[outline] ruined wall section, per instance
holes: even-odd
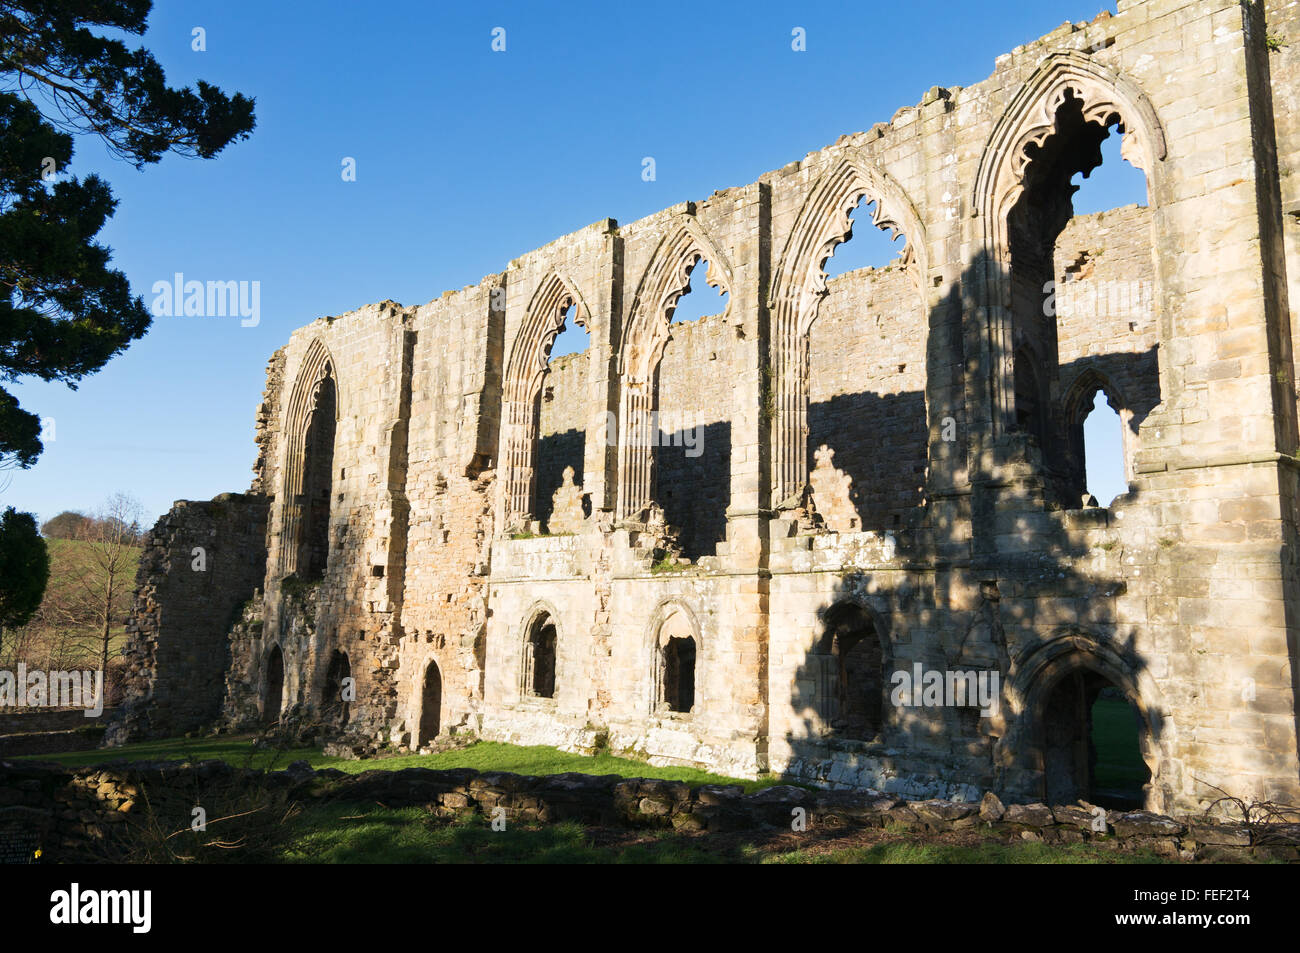
[[[943,651],[955,633],[971,632],[977,615],[992,604],[1020,670],[1015,690],[1032,713],[1075,649],[1103,662],[1140,702],[1151,726],[1152,802],[1202,803],[1203,779],[1264,795],[1295,797],[1293,650],[1287,651],[1287,602],[1275,547],[1283,543],[1276,468],[1257,462],[1275,452],[1269,304],[1260,296],[1257,187],[1250,131],[1260,104],[1250,98],[1243,8],[1236,3],[1188,4],[1121,2],[1119,14],[1061,28],[1000,58],[992,78],[968,89],[931,90],[918,107],[763,178],[772,190],[773,247],[782,249],[823,176],[850,162],[889,176],[924,223],[927,264],[921,275],[930,319],[926,380],[930,422],[930,501],[916,551],[923,563],[948,554],[955,564],[930,579],[903,574],[894,585],[935,591],[935,611],[891,635],[896,659],[944,667]],[[993,400],[1011,381],[990,341],[989,291],[1002,276],[985,261],[985,224],[972,205],[991,134],[1023,89],[1054,61],[1073,56],[1114,71],[1150,98],[1169,152],[1152,166],[1155,243],[1165,251],[1155,276],[1163,401],[1143,422],[1138,436],[1137,497],[1114,513],[1053,513],[1045,503],[1038,463],[1013,435],[999,436]],[[814,617],[837,588],[798,576],[819,564],[835,575],[862,572],[878,598],[892,586],[877,557],[862,562],[854,551],[871,540],[774,542],[771,688],[773,711],[800,692],[793,678],[808,650],[777,636]],[[1001,726],[998,744],[981,724],[993,770],[1008,790],[1028,790],[1042,779],[1032,768],[1034,716]],[[1227,679],[1240,687],[1248,664],[1228,626],[1229,614],[1251,622],[1253,650],[1269,658],[1268,701],[1246,706],[1226,688],[1207,703],[1207,688]],[[979,762],[939,725],[945,715],[910,710],[895,727],[897,744],[932,736],[952,739],[950,770],[970,776]],[[799,714],[795,705],[773,718],[773,745]],[[1202,49],[1218,50],[1215,84],[1204,83]],[[1285,769],[1277,770],[1268,738],[1284,736]],[[851,775],[864,763],[848,753],[829,759]],[[950,415],[960,438],[948,445],[938,427]],[[981,586],[996,581],[998,600],[981,600]],[[822,547],[848,551],[819,558]]]
[[[575,485],[583,486],[586,442],[588,383],[590,376],[591,350],[586,350],[552,359],[539,395],[539,438],[536,464],[537,496],[537,518],[545,528],[550,519],[554,493],[562,484],[565,467],[573,467]]]
[[[546,365],[550,347],[564,318],[550,307],[560,298],[573,298],[574,315],[570,321],[586,329],[589,341],[578,409],[584,416],[582,468],[584,490],[594,493],[598,507],[606,505],[604,486],[612,460],[604,441],[606,411],[614,409],[609,390],[617,319],[612,316],[612,291],[617,254],[614,222],[606,218],[512,260],[504,276],[502,414],[509,415],[509,397],[519,385]],[[500,528],[505,528],[506,495],[510,476],[508,462],[515,433],[504,415],[496,457],[502,470],[497,489],[497,518]],[[533,445],[531,517],[550,503],[539,496],[537,445]],[[537,403],[519,409],[521,427],[537,428]],[[550,386],[544,378],[540,387]]]
[[[253,466],[254,477],[249,490],[249,494],[269,497],[274,496],[278,486],[279,472],[278,468],[279,444],[285,381],[284,376],[286,352],[282,346],[273,353],[266,366],[266,383],[261,401],[256,412],[254,441],[257,447],[257,456]]]
[[[321,580],[285,579],[285,548],[294,542],[286,532],[288,503],[284,480],[291,453],[303,451],[284,429],[290,412],[288,396],[280,402],[281,435],[277,457],[277,488],[268,556],[266,610],[261,638],[251,640],[245,648],[259,659],[256,667],[264,676],[266,654],[278,643],[285,656],[285,676],[282,711],[314,721],[332,700],[326,698],[326,674],[336,651],[345,654],[355,685],[350,727],[363,737],[376,738],[386,729],[395,709],[397,692],[391,680],[400,632],[400,581],[405,545],[406,420],[404,391],[409,389],[411,353],[410,312],[393,302],[381,302],[338,317],[323,318],[293,333],[285,351],[284,394],[292,394],[321,348],[327,353],[337,392],[337,426],[333,446],[328,533],[329,560]]]
[[[503,313],[500,308],[504,275],[495,275],[417,308],[412,326],[416,339],[412,366],[407,490],[410,500],[410,521],[406,540],[402,627],[404,635],[394,675],[401,691],[390,734],[393,743],[419,748],[432,740],[420,725],[445,731],[475,731],[483,693],[483,631],[486,619],[485,581],[493,532],[493,495],[498,472],[493,465],[499,435]]]
[[[918,105],[746,185],[618,227],[603,221],[512,261],[506,273],[413,313],[383,304],[297,332],[285,354],[284,381],[291,382],[314,335],[341,361],[331,566],[312,598],[317,617],[289,617],[272,597],[267,637],[300,642],[287,666],[293,698],[315,704],[328,651],[353,638],[367,730],[415,743],[427,661],[465,676],[447,680],[446,725],[482,723],[485,736],[577,747],[601,735],[653,759],[751,775],[771,767],[824,783],[893,784],[899,793],[935,794],[983,783],[1031,799],[1044,781],[1041,726],[1061,679],[1081,666],[1101,672],[1140,708],[1151,780],[1148,807],[1195,807],[1206,802],[1205,782],[1284,802],[1300,797],[1296,758],[1295,481],[1286,430],[1294,409],[1279,398],[1282,321],[1270,283],[1268,171],[1252,131],[1264,122],[1259,27],[1235,0],[1120,0],[1119,14],[1063,27],[998,59],[993,76],[971,88],[931,89]],[[1150,228],[1161,254],[1153,270],[1155,324],[1097,323],[1069,310],[1061,317],[1059,398],[1075,365],[1154,348],[1163,399],[1138,426],[1132,494],[1110,509],[1080,507],[1054,493],[1041,454],[1012,420],[1014,330],[997,203],[1014,199],[1016,162],[1045,105],[1025,91],[1061,94],[1072,83],[1108,121],[1112,107],[1149,140]],[[791,302],[821,299],[824,336],[842,326],[855,344],[879,339],[869,296],[885,293],[884,277],[854,275],[820,286],[820,261],[848,231],[847,210],[872,189],[912,252],[891,290],[925,372],[879,366],[858,380],[824,364],[808,385],[852,393],[924,393],[929,465],[924,508],[904,533],[804,530],[773,493],[774,446],[804,425],[778,429],[766,380],[795,342],[773,336],[774,317]],[[673,399],[730,425],[726,537],[712,558],[655,572],[650,527],[610,527],[620,481],[630,477],[604,435],[607,414],[620,409],[619,373],[640,344],[623,336],[645,302],[661,308],[673,284],[646,286],[667,254],[670,277],[697,245],[728,276],[729,312],[668,342],[665,397],[686,375],[671,352],[722,329],[730,390],[711,408],[713,380]],[[594,504],[591,525],[571,537],[508,532],[501,501],[510,447],[501,399],[513,346],[541,362],[546,335],[529,321],[540,288],[561,273],[589,320],[582,485]],[[967,719],[949,707],[891,710],[882,737],[845,744],[808,734],[810,665],[827,607],[845,599],[874,614],[883,655],[895,668],[961,665],[968,643],[1006,648],[1009,716]],[[1067,228],[1063,255],[1104,246],[1090,261],[1058,261],[1058,279],[1075,266],[1081,284],[1140,267],[1138,212],[1119,210],[1113,224],[1095,220]],[[666,713],[656,696],[656,621],[679,606],[699,639],[696,709]],[[544,609],[559,628],[556,698],[521,698],[522,649],[529,619]],[[584,372],[556,369],[556,383],[576,389]],[[419,530],[400,536],[402,495]],[[778,287],[785,265],[802,272],[798,282]],[[870,503],[891,523],[897,501]]]
[[[732,458],[739,435],[732,432],[736,400],[734,369],[744,364],[743,343],[723,314],[671,324],[671,339],[665,348],[658,376],[659,397],[658,444],[654,451],[655,499],[663,508],[668,524],[679,529],[683,554],[691,559],[715,555],[718,543],[727,539],[727,511],[731,502]],[[697,273],[694,282],[702,287],[691,294],[707,293],[713,298],[713,290],[703,286],[703,274]]]
[[[1067,417],[1085,414],[1094,405],[1087,395],[1101,382],[1108,402],[1120,416],[1125,479],[1132,481],[1141,425],[1160,402],[1159,351],[1160,330],[1157,321],[1151,210],[1144,206],[1133,205],[1072,219],[1056,242],[1055,289],[1047,306],[1055,308],[1060,369],[1058,400],[1064,405]]]
[[[833,465],[852,477],[852,499],[865,530],[898,531],[922,503],[926,476],[928,432],[925,399],[928,320],[919,303],[913,282],[900,264],[894,263],[881,269],[862,269],[831,279],[809,335],[810,366],[808,460],[815,466],[815,452],[824,445],[834,452]]]
[[[223,494],[208,502],[177,501],[145,537],[136,580],[136,595],[127,623],[125,698],[106,734],[105,744],[175,736],[213,722],[220,713],[230,661],[226,634],[247,603],[253,602],[265,576],[266,499],[253,495]]]

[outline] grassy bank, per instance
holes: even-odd
[[[183,738],[126,745],[120,747],[31,757],[27,760],[53,761],[74,768],[117,760],[138,761],[167,760],[197,761],[215,759],[240,767],[280,770],[293,760],[305,760],[318,769],[328,767],[351,773],[419,767],[434,769],[471,768],[482,771],[499,771],[538,776],[572,772],[681,781],[691,784],[737,784],[752,792],[781,782],[777,779],[745,780],[726,777],[687,767],[656,767],[640,761],[604,753],[593,756],[567,753],[545,746],[519,746],[493,742],[479,742],[462,749],[431,755],[402,755],[358,761],[325,756],[318,748],[279,750],[256,747],[250,735],[196,739]]]
[[[730,835],[588,828],[570,821],[547,825],[515,825],[495,832],[485,817],[447,822],[420,808],[389,809],[370,804],[333,804],[307,810],[293,819],[278,858],[288,863],[395,863],[770,864],[952,864],[956,863],[1039,864],[1163,863],[1168,861],[1146,852],[1124,852],[1088,844],[1066,845],[1004,841],[974,833],[928,835],[878,829],[796,834],[791,832],[751,833]]]

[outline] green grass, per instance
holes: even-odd
[[[788,834],[765,842],[764,836],[687,834],[670,831],[616,831],[588,829],[573,821],[544,825],[510,822],[505,831],[495,831],[483,815],[448,821],[421,807],[387,808],[371,803],[324,803],[305,806],[269,835],[258,858],[294,863],[625,863],[935,864],[966,863],[1022,864],[1162,862],[1156,855],[1118,852],[1087,844],[1058,845],[990,839],[973,843],[948,843],[925,835],[885,830],[882,842],[834,844],[810,838],[809,847],[793,846]],[[413,767],[495,770],[530,775],[576,772],[685,781],[690,784],[732,783],[752,792],[779,782],[774,778],[740,781],[689,768],[659,767],[605,753],[594,756],[571,754],[547,747],[481,742],[450,752],[349,761],[327,757],[314,747],[281,751],[255,748],[249,735],[196,739],[175,739],[35,758],[77,767],[115,760],[223,760],[240,767],[282,768],[291,760],[306,760],[316,768],[331,767],[350,773]]]
[[[803,851],[795,851],[763,858],[766,863],[862,864],[1146,864],[1171,862],[1152,853],[1123,853],[1087,844],[1055,845],[1034,842],[1010,843],[991,840],[975,845],[957,845],[925,842],[923,834],[911,839],[813,854]]]
[[[644,844],[596,847],[584,826],[573,821],[547,825],[510,825],[503,831],[494,831],[485,817],[447,822],[420,808],[384,809],[372,805],[334,804],[306,811],[291,821],[292,831],[282,857],[286,862],[313,863],[564,863],[722,863],[730,859],[671,831],[646,835]]]
[[[477,817],[452,821],[441,820],[421,808],[390,809],[368,804],[332,804],[309,809],[292,819],[281,859],[291,863],[424,863],[721,864],[725,863],[828,864],[1043,864],[1158,863],[1167,861],[1150,853],[1122,853],[1091,845],[1053,845],[1038,843],[1007,843],[991,839],[972,845],[934,843],[924,835],[894,834],[884,843],[839,848],[824,845],[818,849],[790,849],[786,839],[764,843],[754,838],[682,834],[671,831],[625,832],[621,841],[598,843],[591,832],[575,821],[544,825],[509,824],[504,831],[493,831],[487,818]]]
[[[1141,755],[1139,743],[1139,728],[1134,711],[1127,701],[1116,698],[1099,697],[1092,707],[1093,739],[1097,754],[1097,761],[1094,771],[1093,788],[1104,790],[1140,792],[1143,784],[1149,779],[1149,772]]]
[[[255,749],[250,736],[227,736],[214,738],[192,739],[183,738],[126,745],[120,747],[49,755],[29,756],[29,760],[53,761],[71,767],[89,766],[115,760],[198,760],[218,759],[239,767],[281,769],[294,760],[306,760],[315,768],[331,767],[349,773],[419,767],[436,769],[465,768],[539,776],[571,772],[599,775],[606,774],[680,781],[692,784],[739,784],[749,793],[781,782],[775,776],[756,780],[735,779],[685,767],[659,767],[606,753],[591,756],[567,753],[546,746],[519,746],[494,742],[479,742],[462,749],[432,755],[408,755],[353,761],[326,756],[316,747],[280,751]]]

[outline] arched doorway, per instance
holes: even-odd
[[[839,603],[826,612],[824,632],[817,647],[817,711],[834,734],[851,739],[871,741],[881,730],[884,692],[883,671],[883,654],[879,637],[872,619],[862,607],[848,603]]]
[[[355,699],[355,690],[350,668],[350,662],[345,652],[336,650],[331,657],[324,684],[321,703],[322,717],[326,723],[341,727],[347,724],[350,713],[350,705]]]
[[[421,696],[421,709],[417,742],[419,748],[432,743],[440,732],[441,715],[442,683],[441,674],[436,662],[431,660],[425,671]]]
[[[1060,674],[1044,694],[1040,707],[1038,733],[1042,761],[1044,796],[1048,804],[1071,804],[1081,799],[1107,808],[1134,809],[1145,805],[1144,788],[1151,776],[1142,754],[1143,735],[1146,730],[1143,716],[1121,687],[1096,670],[1076,664]]]
[[[268,724],[275,724],[280,718],[283,699],[284,668],[282,650],[275,644],[268,654],[266,664],[266,677],[263,701],[263,721]]]

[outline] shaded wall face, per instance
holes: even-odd
[[[1161,400],[1157,356],[1159,331],[1156,319],[1151,209],[1132,205],[1072,219],[1055,243],[1055,298],[1061,394],[1068,398],[1075,382],[1088,368],[1097,371],[1116,387],[1135,416],[1135,428]]]
[[[110,731],[110,743],[154,737],[170,737],[209,722],[219,714],[225,690],[225,675],[231,661],[227,635],[242,606],[263,583],[266,566],[265,538],[268,513],[267,499],[261,497],[225,494],[209,502],[178,502],[146,536],[136,579],[136,599],[126,625],[128,638],[124,653],[129,668],[121,721]]]
[[[865,530],[885,531],[900,527],[907,514],[920,504],[926,469],[928,429],[924,396],[928,323],[916,287],[903,267],[895,265],[886,269],[854,271],[831,280],[809,335],[810,383],[808,461],[815,466],[814,452],[824,444],[834,451],[833,465],[852,477],[851,495]]]
[[[726,511],[730,501],[731,467],[733,437],[730,419],[737,394],[732,371],[736,333],[719,315],[674,324],[658,370],[658,445],[654,450],[654,499],[663,507],[668,525],[680,528],[683,554],[691,559],[714,554],[718,542],[726,539]]]
[[[334,444],[336,433],[336,398],[333,380],[328,376],[319,386],[316,408],[312,414],[305,439],[302,514],[299,535],[298,572],[303,579],[319,579],[324,575],[329,555],[329,529],[333,479]]]
[[[534,518],[546,524],[552,513],[554,492],[562,485],[564,468],[572,467],[574,471],[573,482],[582,486],[588,373],[591,351],[583,352],[554,359],[544,377],[537,404],[538,444],[534,458]]]

